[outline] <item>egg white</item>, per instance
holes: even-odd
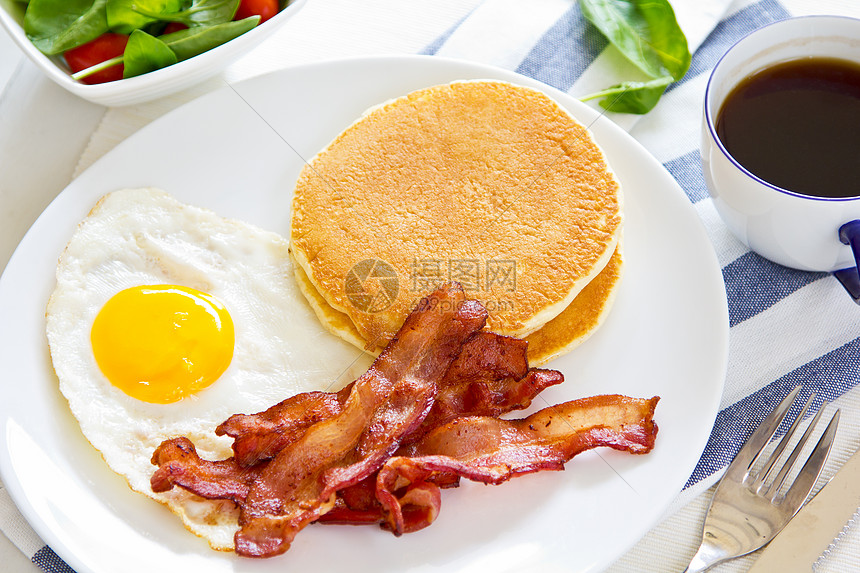
[[[240,221],[221,218],[213,212],[181,203],[158,189],[131,189],[112,192],[101,199],[77,229],[57,263],[57,285],[49,301],[46,315],[48,344],[61,391],[87,440],[99,451],[109,467],[126,478],[131,488],[169,506],[193,532],[207,539],[214,549],[232,549],[237,513],[231,503],[205,500],[178,488],[160,495],[152,492],[149,480],[155,468],[150,461],[154,449],[164,440],[176,436],[189,436],[205,459],[222,459],[231,455],[231,438],[214,436],[214,428],[234,413],[256,413],[296,393],[314,390],[337,390],[367,367],[368,358],[356,360],[357,350],[324,331],[296,286],[286,239]],[[94,358],[89,333],[97,313],[114,294],[129,287],[149,284],[173,284],[191,287],[215,296],[226,306],[234,322],[236,338],[232,363],[213,385],[172,405],[147,403],[128,396],[105,379]]]

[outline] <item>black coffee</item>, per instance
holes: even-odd
[[[719,112],[716,124],[717,134],[729,153],[750,172],[773,185],[802,194],[823,197],[860,197],[860,65],[843,60],[828,58],[807,58],[787,62],[767,68],[745,79],[728,95]]]

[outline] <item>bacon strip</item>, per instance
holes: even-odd
[[[227,435],[234,438],[233,449],[235,458],[239,465],[247,467],[273,457],[283,448],[299,439],[309,427],[323,420],[331,418],[341,412],[352,387],[352,383],[337,393],[317,392],[310,392],[298,394],[279,403],[260,413],[248,415],[244,414],[235,414],[217,427],[215,431],[216,435]]]
[[[423,300],[409,316],[391,344],[384,350],[366,373],[356,380],[340,413],[311,426],[299,439],[282,449],[262,470],[250,488],[241,508],[239,530],[235,536],[236,552],[244,556],[263,557],[279,554],[287,550],[296,533],[332,508],[335,491],[359,481],[376,471],[397,448],[401,437],[421,423],[432,405],[438,383],[468,338],[483,327],[487,317],[485,308],[476,301],[465,301],[460,285],[446,285]]]
[[[562,470],[566,462],[583,451],[602,446],[637,454],[647,453],[653,448],[657,431],[653,416],[659,397],[647,400],[611,395],[580,399],[549,407],[520,420],[502,420],[490,417],[461,417],[433,430],[418,443],[404,450],[405,455],[390,458],[379,472],[377,480],[377,497],[386,512],[386,526],[397,535],[428,526],[438,511],[434,500],[424,501],[427,488],[434,488],[433,480],[455,476],[490,484],[499,484],[513,477],[541,470]],[[413,513],[423,509],[428,519],[421,523],[405,518],[406,509]],[[410,493],[417,488],[423,493],[415,497]]]
[[[318,521],[322,523],[360,525],[375,524],[383,521],[384,515],[382,506],[376,498],[376,473],[357,483],[338,492],[334,505],[330,511],[320,517]]]
[[[439,386],[439,392],[432,409],[419,430],[409,437],[406,443],[414,443],[430,430],[461,415],[497,416],[518,409],[527,408],[534,397],[547,387],[560,383],[565,379],[561,373],[553,370],[528,369],[527,341],[488,332],[480,332],[465,344],[459,356],[452,364]]]
[[[187,437],[178,437],[163,442],[155,451],[152,457],[152,463],[159,466],[151,479],[151,487],[154,492],[165,492],[177,484],[207,499],[228,499],[238,504],[244,502],[250,486],[259,474],[259,468],[244,468],[238,465],[233,458],[216,461],[210,461],[200,458],[193,443]]]
[[[317,523],[341,525],[367,525],[378,524],[387,529],[392,529],[386,524],[388,512],[376,496],[377,473],[358,484],[338,492],[338,496],[332,509],[318,519]],[[402,533],[408,533],[422,529],[434,521],[441,507],[441,485],[435,482],[417,480],[402,491],[397,499],[402,523]]]

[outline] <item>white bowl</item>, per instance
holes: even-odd
[[[23,14],[25,5],[11,0],[0,0],[0,23],[29,58],[52,80],[70,92],[92,102],[109,106],[131,105],[155,99],[180,91],[211,77],[256,46],[280,27],[304,5],[307,0],[294,0],[275,16],[242,35],[213,49],[168,67],[134,77],[106,83],[89,85],[71,79],[69,68],[60,56],[49,57],[39,51],[27,37],[23,29]]]

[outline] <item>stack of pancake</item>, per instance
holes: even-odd
[[[462,283],[468,297],[482,300],[490,312],[487,330],[528,339],[531,364],[542,364],[576,347],[600,326],[611,308],[623,266],[620,244],[623,217],[620,185],[590,133],[558,104],[540,91],[499,81],[462,81],[418,90],[369,110],[307,164],[296,183],[291,226],[291,251],[300,288],[327,330],[374,354],[386,346],[418,299],[450,279]]]

